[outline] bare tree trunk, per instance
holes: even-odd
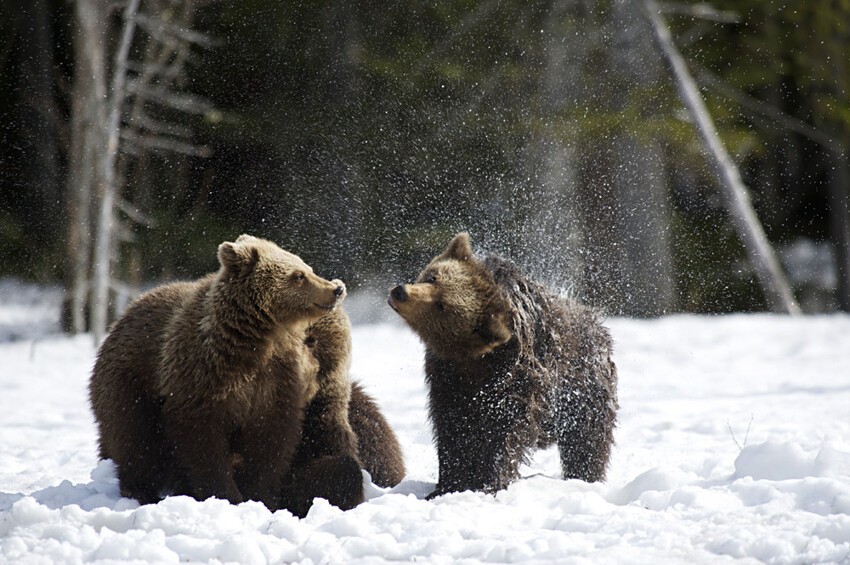
[[[689,112],[706,147],[712,156],[720,179],[728,212],[749,256],[772,310],[798,315],[800,311],[774,251],[767,240],[761,224],[753,209],[747,189],[740,177],[738,169],[726,151],[717,133],[712,119],[683,59],[674,45],[668,29],[660,14],[660,10],[655,0],[644,0],[645,11],[652,25],[657,42],[673,72],[681,98]]]
[[[116,282],[113,266],[121,251],[120,240],[132,239],[132,233],[117,222],[119,209],[130,221],[151,225],[151,219],[125,199],[124,175],[133,161],[131,155],[138,155],[137,168],[154,152],[172,151],[193,155],[208,155],[210,150],[190,143],[191,128],[157,118],[158,113],[174,110],[200,116],[212,108],[201,98],[173,91],[178,86],[191,46],[211,47],[215,41],[185,26],[193,18],[196,1],[168,2],[169,10],[179,5],[180,12],[167,20],[139,13],[140,0],[129,0],[125,3],[124,22],[110,66],[106,59],[117,39],[111,21],[115,3],[105,0],[74,0],[78,30],[74,35],[76,70],[72,100],[72,142],[69,157],[68,192],[68,248],[71,264],[68,273],[70,327],[75,333],[91,329],[97,342],[103,338],[109,321],[111,290],[120,287],[125,294],[128,288]],[[130,61],[129,56],[137,24],[145,26],[147,56],[141,64]],[[126,126],[122,120],[127,98],[135,94],[135,105]],[[163,13],[163,5],[152,0],[145,5],[156,14]],[[124,152],[120,145],[122,138],[127,140]]]
[[[75,15],[78,31],[74,34],[75,70],[72,98],[72,128],[68,178],[68,232],[67,243],[70,260],[70,328],[75,334],[87,331],[86,310],[88,293],[91,251],[91,204],[94,188],[100,185],[102,171],[100,146],[105,125],[105,109],[102,101],[106,99],[106,82],[105,49],[108,34],[99,15],[102,7],[97,0],[76,0],[75,5]]]
[[[106,126],[106,147],[103,162],[103,181],[94,257],[94,281],[92,297],[92,330],[94,334],[95,343],[99,344],[106,332],[108,320],[108,311],[114,229],[114,219],[116,199],[115,164],[118,151],[121,121],[121,113],[126,93],[125,89],[129,51],[135,28],[135,16],[138,10],[139,0],[130,0],[125,10],[124,19],[124,27],[118,49],[115,55],[109,103],[109,114]]]

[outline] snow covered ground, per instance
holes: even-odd
[[[424,501],[436,479],[437,463],[426,418],[420,343],[399,323],[356,325],[353,373],[379,401],[403,442],[409,473],[402,485],[387,491],[368,485],[370,500],[350,512],[342,512],[319,499],[303,521],[252,502],[234,506],[220,500],[196,501],[180,496],[140,508],[135,501],[120,498],[111,463],[97,461],[95,428],[87,405],[86,386],[94,355],[90,336],[69,338],[43,332],[56,326],[57,311],[32,301],[23,310],[15,293],[3,292],[0,302],[0,563],[109,562],[370,563],[405,560],[439,563],[517,562],[600,563],[711,563],[727,561],[789,563],[850,563],[850,316],[833,315],[795,319],[766,315],[737,315],[718,317],[675,316],[649,321],[610,319],[619,369],[621,413],[609,478],[603,485],[561,480],[555,451],[541,452],[523,474],[527,477],[495,496],[465,492]]]

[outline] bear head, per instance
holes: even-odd
[[[439,356],[454,359],[474,359],[485,355],[511,340],[511,307],[482,262],[474,257],[468,233],[463,232],[456,235],[445,250],[428,264],[414,283],[395,286],[389,293],[388,303],[422,339],[426,346]]]
[[[313,269],[297,256],[282,249],[270,241],[243,234],[234,242],[224,242],[217,248],[220,263],[219,280],[227,299],[235,300],[251,311],[257,311],[277,325],[313,321],[337,307],[347,295],[344,283],[337,279],[329,281],[314,274]]]

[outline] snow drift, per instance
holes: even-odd
[[[542,451],[523,471],[524,478],[496,496],[465,492],[425,501],[436,480],[437,461],[427,423],[420,343],[403,325],[380,323],[354,327],[354,374],[381,403],[405,450],[409,475],[398,487],[385,491],[367,482],[368,502],[345,513],[318,499],[303,521],[253,502],[233,506],[222,500],[197,501],[177,496],[146,507],[120,497],[112,463],[97,461],[95,427],[87,405],[86,387],[95,352],[89,336],[70,338],[21,329],[23,312],[0,303],[0,398],[0,563],[106,562],[315,563],[421,560],[432,563],[477,562],[668,563],[718,562],[730,559],[779,563],[848,562],[850,550],[850,315],[791,318],[767,315],[737,315],[718,317],[676,316],[653,320],[610,319],[620,377],[620,418],[608,481],[600,484],[560,480],[557,450]],[[28,327],[52,328],[50,309],[33,306]]]

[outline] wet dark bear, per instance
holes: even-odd
[[[557,295],[523,275],[515,266],[497,257],[475,258],[467,233],[460,233],[453,239],[446,250],[427,265],[415,283],[396,286],[390,293],[388,303],[420,337],[426,346],[425,369],[430,411],[439,461],[439,481],[432,496],[461,490],[498,491],[519,477],[519,465],[528,459],[534,449],[558,443],[563,477],[594,481],[603,480],[612,448],[617,408],[617,380],[610,335],[590,308]]]

